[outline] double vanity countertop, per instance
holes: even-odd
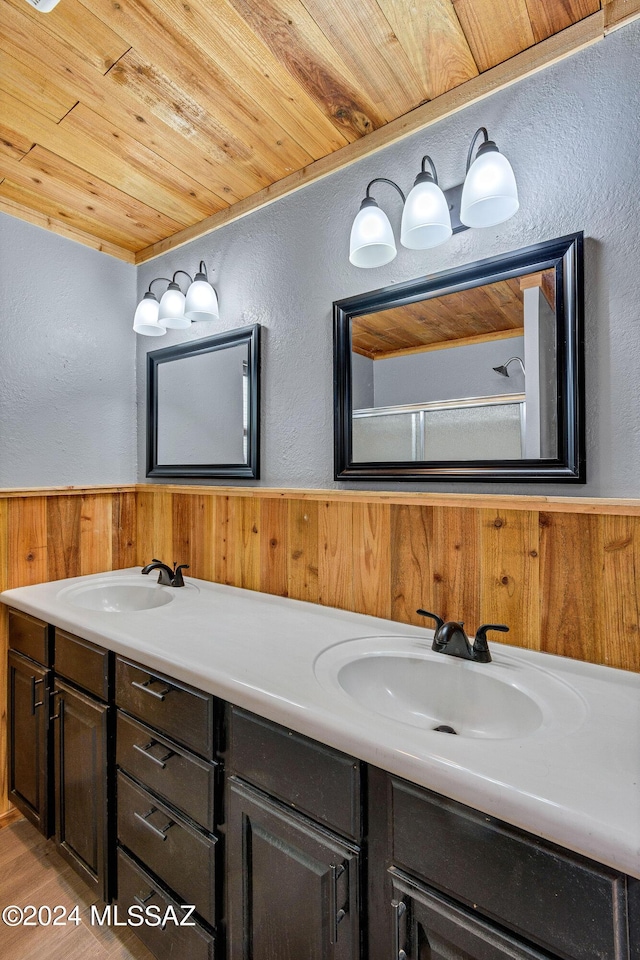
[[[136,568],[7,590],[0,597],[4,603],[363,760],[640,879],[640,675],[490,642],[493,663],[477,664],[430,652],[432,630],[186,577],[184,588],[160,587]],[[415,707],[422,678],[441,676],[454,696],[458,680],[467,725],[456,737],[436,730]],[[147,609],[115,611],[83,607],[85,590],[96,585],[137,588],[137,584],[170,597],[164,604]],[[493,711],[496,702],[504,707],[504,726],[474,727],[473,712]],[[407,704],[400,694],[407,682]],[[523,726],[509,727],[514,716]],[[353,667],[362,660],[365,670]]]

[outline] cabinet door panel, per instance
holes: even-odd
[[[108,798],[107,790],[108,706],[84,695],[56,680],[54,688],[54,745],[56,800],[56,839],[60,852],[103,900],[108,896],[107,884]]]
[[[50,781],[48,776],[50,752],[50,739],[48,717],[48,691],[51,676],[50,672],[18,654],[10,651],[8,663],[9,667],[8,690],[10,724],[8,749],[9,799],[47,838],[50,834]]]
[[[359,954],[358,849],[282,806],[232,776],[228,783],[228,850],[230,957],[234,960],[343,960],[354,960]]]
[[[392,867],[393,884],[392,921],[394,928],[394,948],[391,955],[394,959],[403,955],[406,960],[549,960],[549,954],[543,954],[524,942],[467,911]]]

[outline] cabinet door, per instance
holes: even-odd
[[[228,782],[228,870],[229,957],[233,960],[355,960],[359,955],[358,848],[273,801],[232,776]]]
[[[109,707],[69,687],[56,679],[54,687],[54,741],[56,840],[60,852],[102,899],[107,899],[108,823],[108,793],[107,788]]]
[[[47,838],[50,834],[50,780],[49,776],[50,742],[48,715],[48,700],[51,672],[18,654],[10,651],[8,660],[9,670],[8,684],[9,716],[8,759],[9,799]]]
[[[392,867],[394,899],[391,904],[393,931],[393,946],[390,953],[390,960],[550,960],[551,955],[542,953],[518,938],[475,915]]]

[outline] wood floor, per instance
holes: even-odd
[[[69,912],[78,904],[81,925],[20,927],[11,928],[0,919],[0,957],[4,960],[118,960],[153,960],[152,956],[131,931],[124,928],[102,927],[90,924],[90,906],[96,901],[87,887],[58,854],[52,840],[46,841],[29,822],[23,819],[0,830],[0,914],[9,904],[24,907],[28,905],[54,907],[62,904]]]

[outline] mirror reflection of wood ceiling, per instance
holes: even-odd
[[[352,322],[352,351],[373,359],[377,359],[519,336],[523,336],[523,290],[532,286],[540,287],[550,306],[554,309],[555,273],[552,269],[478,287],[354,318]]]
[[[608,17],[599,0],[416,0],[218,0],[130,0],[62,0],[52,12],[42,15],[23,0],[2,0],[0,7],[0,209],[126,260],[139,262],[204,233],[425,126],[444,115],[603,36]],[[455,104],[439,99],[458,87]]]

